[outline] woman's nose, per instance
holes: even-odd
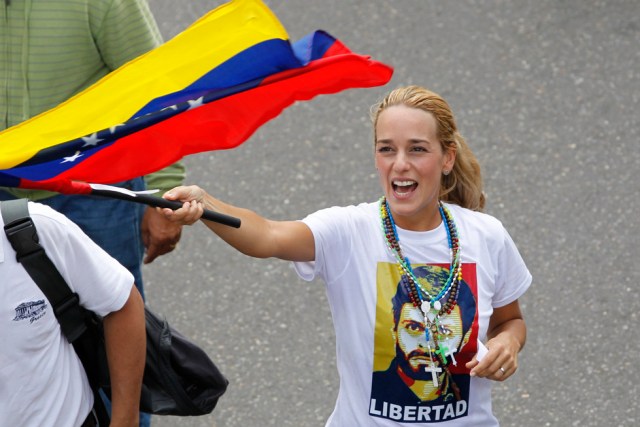
[[[409,160],[406,154],[401,152],[400,152],[395,156],[394,163],[394,169],[399,171],[408,169],[409,165]]]

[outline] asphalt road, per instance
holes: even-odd
[[[382,88],[352,90],[294,105],[258,131],[250,140],[235,150],[194,155],[186,159],[189,183],[196,183],[225,200],[278,219],[298,219],[319,208],[375,200],[381,194],[374,173],[368,108],[391,88],[405,84],[422,84],[443,95],[452,105],[462,131],[482,163],[488,200],[487,212],[499,218],[510,231],[534,277],[534,285],[521,301],[530,332],[517,375],[494,388],[494,410],[504,426],[640,426],[638,354],[640,350],[638,281],[640,165],[640,3],[636,0],[487,0],[446,2],[433,0],[276,0],[267,2],[295,40],[315,29],[325,29],[354,50],[394,66],[393,82]],[[229,389],[212,415],[194,418],[155,417],[155,426],[280,427],[323,426],[333,407],[338,388],[333,328],[322,284],[301,282],[286,262],[248,259],[228,248],[200,223],[185,230],[178,250],[144,269],[149,304],[205,347],[231,381]],[[165,38],[173,36],[222,1],[187,1],[149,0]]]

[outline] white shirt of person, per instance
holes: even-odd
[[[0,243],[0,426],[31,427],[53,426],[58,427],[77,427],[85,420],[93,405],[93,396],[82,365],[75,352],[62,333],[50,303],[16,258],[15,252],[2,231]],[[43,204],[29,203],[29,209],[38,233],[41,244],[72,290],[79,294],[80,304],[102,316],[121,309],[129,297],[133,283],[133,275],[88,238],[79,228],[64,216]],[[0,226],[5,226],[0,216]]]
[[[293,263],[297,273],[305,280],[320,278],[325,282],[336,335],[337,366],[340,379],[340,387],[334,411],[326,423],[326,427],[419,426],[497,426],[498,422],[491,411],[491,380],[468,376],[468,370],[459,375],[466,388],[461,401],[431,403],[414,397],[413,403],[401,404],[373,399],[372,387],[374,373],[390,368],[389,362],[376,368],[376,356],[396,351],[390,339],[393,325],[389,297],[393,297],[399,282],[395,258],[387,247],[381,229],[378,203],[365,203],[357,206],[327,208],[311,214],[303,220],[311,229],[315,240],[316,261]],[[496,218],[447,203],[459,231],[464,281],[472,284],[474,320],[470,329],[475,340],[460,345],[468,360],[475,354],[478,340],[485,341],[492,308],[505,306],[519,298],[530,286],[531,276],[508,233]],[[419,232],[397,229],[403,253],[414,265],[450,265],[450,254],[445,227],[442,223],[434,230]],[[473,272],[465,278],[464,271]],[[386,342],[390,343],[383,349],[379,348]],[[460,359],[465,355],[456,353]]]

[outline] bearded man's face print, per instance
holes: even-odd
[[[467,416],[470,376],[465,364],[472,359],[477,350],[477,295],[474,264],[462,264],[463,280],[459,282],[455,305],[435,318],[425,319],[426,313],[411,299],[409,286],[392,263],[379,263],[377,277],[377,297],[374,348],[374,368],[369,412],[371,416],[386,418],[407,423],[421,423],[438,422]],[[426,292],[431,296],[439,295],[444,286],[443,302],[447,300],[446,284],[449,277],[448,266],[432,265],[412,265],[413,272]]]
[[[433,359],[437,357],[435,347],[429,345],[426,338],[424,316],[421,310],[412,303],[404,303],[401,309],[398,322],[393,333],[396,343],[396,359],[400,368],[404,374],[415,380],[430,380],[433,376],[425,370],[426,366],[432,363]],[[439,346],[444,355],[448,353],[455,358],[455,352],[449,350],[460,349],[463,341],[468,341],[469,333],[463,335],[462,317],[460,308],[456,305],[452,311],[441,318],[438,324],[438,333],[440,337]],[[438,376],[444,376],[443,372]]]

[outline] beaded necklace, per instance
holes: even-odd
[[[385,197],[382,196],[379,201],[381,228],[388,247],[397,260],[397,266],[401,276],[401,282],[405,287],[414,306],[418,308],[424,316],[425,330],[425,336],[432,364],[425,368],[427,372],[431,372],[434,386],[438,386],[437,373],[443,370],[435,365],[439,364],[445,368],[448,379],[453,380],[448,369],[448,356],[454,365],[458,365],[454,356],[456,349],[441,348],[439,343],[441,339],[439,323],[440,316],[451,313],[456,304],[459,290],[459,284],[462,279],[462,266],[460,254],[460,246],[457,227],[450,210],[439,201],[438,205],[440,214],[445,226],[451,258],[448,279],[436,295],[432,295],[422,284],[419,278],[415,275],[408,258],[403,255],[400,245],[396,225]],[[453,383],[454,392],[458,399],[459,391]],[[434,353],[437,360],[433,361]]]

